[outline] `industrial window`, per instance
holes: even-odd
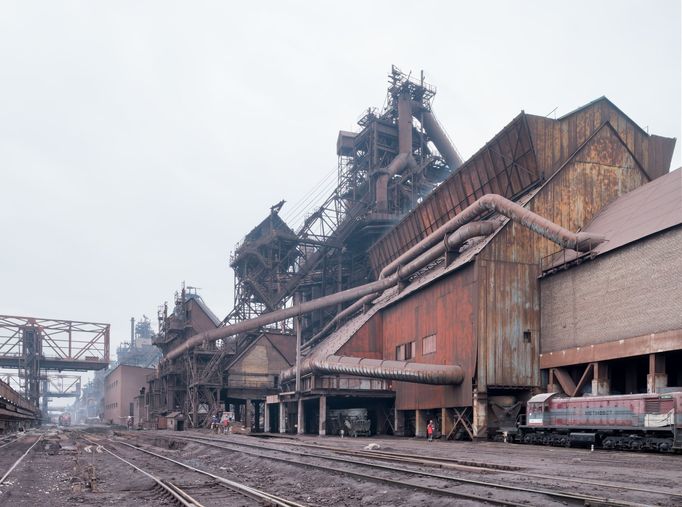
[[[435,334],[422,338],[422,355],[432,354],[436,352],[436,335]]]
[[[531,342],[531,331],[529,330],[525,330],[523,333],[523,338],[524,342],[529,343]]]
[[[416,354],[416,342],[412,341],[398,346],[396,348],[396,360],[408,360],[414,358]]]
[[[417,342],[413,341],[406,344],[405,345],[405,360],[411,359],[415,357],[416,355],[416,343]]]

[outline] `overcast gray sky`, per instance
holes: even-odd
[[[679,0],[645,1],[485,1],[203,2],[133,1],[99,2],[0,2],[0,7],[0,207],[2,226],[0,257],[0,313],[106,322],[112,323],[112,349],[128,337],[129,317],[146,314],[154,318],[158,305],[171,299],[183,280],[197,287],[207,303],[221,319],[232,306],[233,280],[227,261],[231,248],[281,199],[287,200],[282,216],[336,165],[335,142],[338,129],[351,129],[364,108],[383,104],[391,63],[406,71],[425,71],[427,80],[438,89],[433,109],[466,159],[522,110],[543,116],[556,108],[558,116],[604,94],[641,126],[661,135],[681,138],[681,17]],[[672,165],[681,165],[679,146]]]

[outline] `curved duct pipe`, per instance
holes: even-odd
[[[493,211],[505,216],[557,244],[565,248],[586,252],[605,240],[604,236],[582,232],[574,233],[499,195],[487,194],[480,198],[388,265],[382,272],[398,267],[391,275],[373,282],[275,311],[267,313],[255,318],[196,334],[184,343],[166,353],[166,359],[173,359],[196,346],[244,332],[256,329],[263,326],[356,299],[385,290],[428,264],[429,257],[433,252],[426,256],[420,255],[432,248],[449,232],[454,231],[474,220],[485,211]],[[414,259],[404,266],[399,267],[410,258]]]
[[[468,227],[482,222],[467,223],[472,221],[486,211],[494,211],[535,232],[564,248],[585,252],[605,240],[604,236],[581,232],[574,233],[497,194],[487,194],[480,198],[383,268],[379,276],[379,280],[394,273],[404,264],[427,252],[427,256],[431,253],[430,249],[437,245],[444,236],[453,231],[459,231],[464,241],[478,235],[489,235],[492,231],[483,234],[476,234],[477,229]],[[354,313],[377,297],[376,292],[361,299],[338,314],[318,333],[306,343],[306,348],[321,339],[323,335],[329,331],[334,324]],[[454,249],[456,241],[454,237],[450,249]],[[448,237],[446,243],[451,242]]]
[[[442,243],[438,243],[424,254],[425,266],[444,255],[446,251],[450,251],[458,249],[468,240],[475,237],[486,236],[493,233],[498,224],[491,221],[479,221],[465,225],[450,235],[446,237]],[[379,295],[379,292],[365,296],[337,314],[328,324],[305,344],[305,348],[308,348],[319,340],[338,322],[355,313],[361,309],[364,305],[368,304]],[[394,261],[385,267],[380,274],[378,279],[383,279],[392,274],[400,268],[400,264]],[[415,257],[410,258],[403,259],[404,263],[411,260]],[[410,276],[412,272],[405,275]],[[401,270],[402,273],[407,270]]]
[[[379,176],[377,177],[375,191],[376,197],[377,209],[384,211],[388,209],[388,184],[392,176],[393,176],[404,170],[408,165],[410,154],[408,153],[400,153],[395,157],[387,167],[379,171]]]
[[[306,359],[301,365],[301,374],[315,373],[328,374],[339,374],[426,384],[441,385],[454,385],[461,384],[464,378],[464,369],[459,365],[444,365],[420,363],[405,361],[382,360],[345,356],[330,355],[322,359]],[[285,382],[296,377],[296,368],[292,367],[281,372],[280,379]]]
[[[388,208],[388,184],[391,178],[405,169],[406,167],[415,165],[412,155],[412,102],[408,96],[401,94],[397,99],[398,119],[398,154],[387,167],[381,170],[375,185],[375,190],[377,209],[385,212]]]
[[[489,211],[498,213],[527,228],[564,248],[570,249],[582,252],[588,252],[595,246],[605,241],[605,236],[582,232],[574,233],[551,221],[498,194],[486,194],[467,207],[386,266],[382,272],[392,270],[425,251],[441,240],[445,234],[453,231],[474,220],[484,213]]]

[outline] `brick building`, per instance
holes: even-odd
[[[147,375],[156,372],[151,368],[145,368],[136,366],[122,365],[118,365],[105,377],[104,402],[104,422],[111,424],[126,424],[127,418],[135,415],[135,402],[140,393],[140,389],[147,386]]]
[[[541,319],[540,366],[547,375],[550,392],[562,391],[571,396],[652,392],[671,386],[682,386],[682,255],[682,169],[677,169],[619,198],[598,214],[584,230],[605,236],[607,240],[586,256],[563,250],[546,260],[544,274],[541,280]]]

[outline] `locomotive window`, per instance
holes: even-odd
[[[396,360],[404,360],[405,358],[405,346],[404,344],[396,347]]]
[[[531,424],[536,423],[534,424],[543,423],[543,405],[540,403],[533,403],[528,405],[528,423]]]

